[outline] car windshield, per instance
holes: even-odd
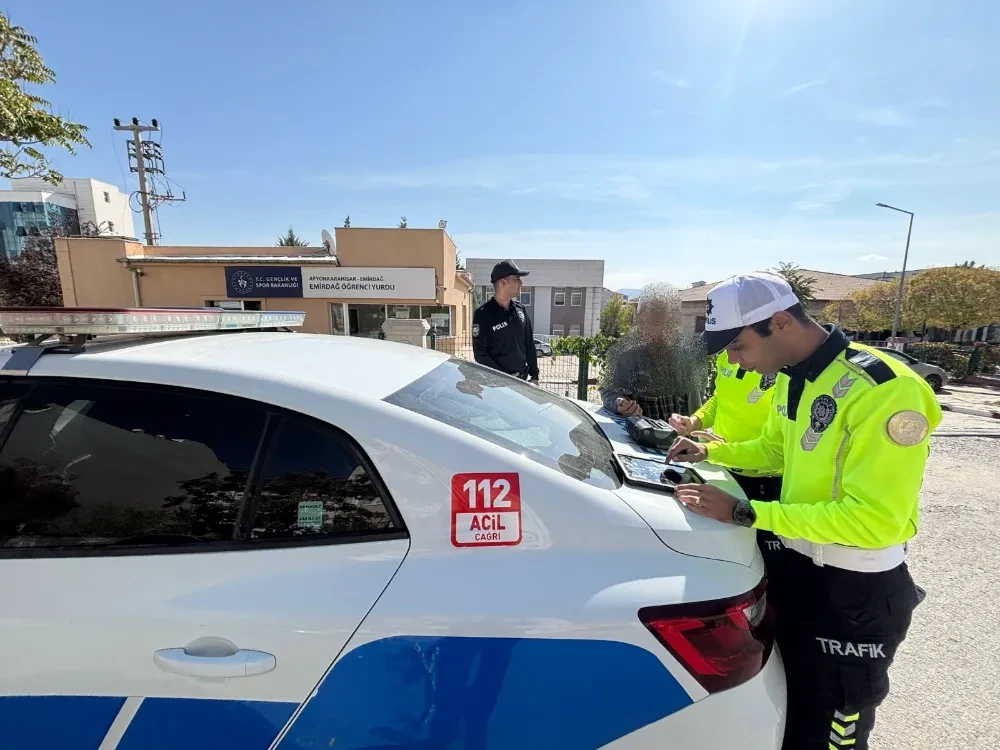
[[[390,396],[385,401],[436,420],[483,439],[592,485],[604,488],[617,488],[620,482],[610,443],[593,419],[581,408],[570,401],[534,386],[472,363],[452,359]]]

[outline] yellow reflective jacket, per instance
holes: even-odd
[[[712,428],[715,434],[732,443],[748,441],[760,437],[772,408],[777,375],[763,375],[748,371],[730,363],[725,349],[716,359],[715,392],[693,416],[700,418],[702,429]],[[748,476],[768,476],[782,473],[774,470],[758,471],[747,467],[731,467]]]
[[[707,446],[709,460],[721,465],[785,471],[780,504],[750,500],[757,517],[754,526],[790,538],[800,538],[817,544],[837,544],[876,549],[906,542],[918,531],[918,498],[929,450],[929,436],[941,421],[941,409],[929,385],[906,365],[868,347],[850,342],[834,327],[828,338],[811,358],[786,371],[776,384],[772,411],[760,438],[740,443],[712,443]]]

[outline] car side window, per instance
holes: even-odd
[[[357,453],[339,433],[323,424],[286,417],[281,420],[270,442],[261,473],[250,538],[255,540],[300,539],[317,539],[329,536],[370,534],[396,530],[397,527],[369,473]]]
[[[0,449],[0,548],[90,548],[158,544],[197,544],[232,541],[251,469],[263,435],[268,412],[255,404],[167,390],[83,381],[38,384],[24,399],[23,407]]]

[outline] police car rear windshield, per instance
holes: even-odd
[[[586,483],[603,488],[618,488],[620,481],[610,442],[586,412],[571,402],[531,385],[469,362],[453,358],[384,400],[390,403],[431,418],[510,450]]]

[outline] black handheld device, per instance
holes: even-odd
[[[677,436],[676,430],[663,420],[641,416],[626,418],[626,430],[631,439],[640,446],[662,449],[668,449]]]

